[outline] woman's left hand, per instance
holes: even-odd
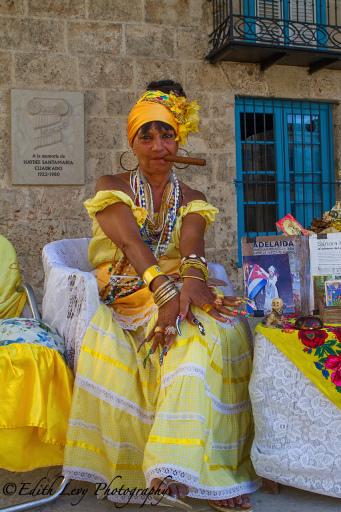
[[[226,316],[233,316],[233,309],[240,307],[243,303],[243,299],[239,297],[233,297],[217,296],[212,289],[207,286],[207,284],[201,281],[193,279],[185,279],[180,295],[180,310],[179,312],[180,320],[187,318],[193,325],[194,316],[189,306],[193,305],[205,310],[206,309],[208,314],[220,322],[226,322],[227,320]],[[211,306],[210,309],[206,306]]]

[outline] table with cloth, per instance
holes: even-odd
[[[10,471],[29,471],[36,468],[62,464],[68,418],[70,409],[73,381],[73,376],[64,359],[65,346],[62,338],[50,327],[38,319],[20,317],[26,302],[26,295],[21,289],[22,281],[15,249],[9,240],[0,234],[0,372],[1,378],[0,401],[0,468]]]
[[[295,330],[292,323],[287,323],[282,329],[268,328],[261,324],[256,327],[253,371],[250,382],[250,392],[255,422],[255,437],[252,448],[251,455],[256,472],[263,477],[287,485],[330,496],[341,497],[341,325],[330,325],[318,330]]]

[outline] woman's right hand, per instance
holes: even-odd
[[[157,322],[144,341],[144,343],[152,342],[151,353],[155,352],[158,345],[164,348],[164,356],[173,344],[177,334],[176,325],[176,319],[179,314],[180,304],[180,295],[178,294],[165,304],[159,308]]]

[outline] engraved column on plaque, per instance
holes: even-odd
[[[12,120],[12,183],[19,185],[51,185],[84,184],[84,93],[64,91],[37,91],[12,89],[11,94]]]

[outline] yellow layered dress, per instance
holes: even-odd
[[[127,502],[127,496],[117,491],[123,485],[125,489],[146,488],[154,478],[170,477],[189,486],[189,496],[202,499],[221,499],[255,491],[260,485],[251,465],[249,456],[253,433],[252,415],[248,392],[248,383],[252,365],[249,341],[244,325],[233,318],[226,325],[217,322],[199,308],[193,308],[193,312],[205,326],[206,335],[202,336],[196,327],[185,321],[181,324],[182,334],[177,337],[161,368],[159,364],[159,351],[153,354],[145,369],[143,361],[150,346],[144,346],[137,354],[137,346],[155,324],[157,316],[151,293],[144,288],[129,296],[118,300],[113,309],[102,304],[94,315],[84,337],[77,370],[64,462],[64,474],[71,478],[106,484],[106,497],[117,502]],[[96,219],[96,213],[111,204],[122,202],[130,206],[139,226],[144,222],[147,212],[134,204],[127,194],[117,191],[102,191],[84,204],[93,220],[93,238],[89,247],[89,259],[97,271],[99,287],[103,285],[105,269],[109,263],[118,259],[122,254],[102,231]],[[204,217],[208,226],[213,221],[217,210],[205,201],[196,200],[179,209],[177,221],[166,253],[158,260],[162,270],[169,274],[178,271],[180,262],[179,241],[182,220],[186,214],[196,213]],[[136,492],[129,502],[140,502],[142,498]]]

